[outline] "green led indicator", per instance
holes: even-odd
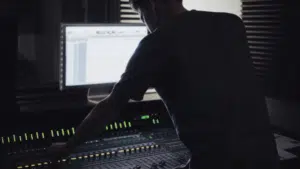
[[[119,123],[119,126],[121,130],[122,128],[122,123]]]
[[[128,122],[128,123],[129,128],[133,127],[131,126],[131,122]]]
[[[109,128],[110,127],[106,126],[106,130],[109,130]]]
[[[39,134],[40,133],[36,132],[36,138],[39,139]]]
[[[17,136],[13,135],[13,141],[16,142],[16,137]]]
[[[113,124],[115,125],[115,129],[118,129],[118,126],[116,122]]]
[[[4,138],[5,137],[1,137],[1,143],[4,144],[5,143]]]
[[[57,136],[60,136],[58,129],[56,132]]]
[[[25,137],[26,142],[28,139],[27,133],[25,133],[24,135]]]
[[[155,119],[152,120],[153,124],[157,124],[156,123]]]
[[[114,125],[110,124],[110,129],[113,130],[113,126]]]
[[[65,136],[65,132],[63,128],[62,130],[61,128],[62,136]]]
[[[7,140],[9,144],[10,142],[10,137],[7,137]]]
[[[73,126],[72,131],[73,135],[75,135],[75,128]]]
[[[22,138],[23,137],[19,136],[19,141],[22,142]]]
[[[71,130],[67,129],[67,135],[71,136],[70,135],[70,131]]]
[[[43,131],[42,134],[42,138],[45,139],[45,136]]]
[[[55,131],[51,130],[51,136],[54,137],[54,132]]]
[[[32,133],[30,136],[31,136],[31,140],[35,139],[34,138]]]
[[[125,128],[127,128],[127,125],[125,120],[123,123]]]
[[[146,120],[150,118],[150,116],[148,115],[145,115],[141,116],[141,118],[142,120]]]
[[[157,118],[156,123],[159,124],[159,120]]]

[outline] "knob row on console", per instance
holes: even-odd
[[[156,149],[160,147],[159,145],[151,145],[149,146],[141,146],[130,148],[125,148],[114,151],[100,152],[95,152],[83,155],[75,155],[70,157],[70,160],[73,161],[77,160],[92,159],[113,158],[111,157],[120,156],[129,155],[135,153],[140,153],[152,150],[152,149]]]
[[[31,163],[33,164],[19,165],[18,164],[17,169],[32,168],[40,167],[44,167],[49,165],[53,163],[50,161],[43,161],[45,162]],[[57,163],[65,163],[69,160],[65,159],[60,159],[62,160],[58,160]]]
[[[38,167],[47,166],[52,163],[50,162],[41,162],[39,163],[33,164],[19,165],[16,167],[17,169],[32,168]]]
[[[154,149],[160,148],[160,146],[156,144],[156,145],[138,146],[130,148],[125,148],[114,151],[100,152],[95,152],[83,155],[78,155],[70,157],[70,158],[72,161],[77,160],[79,160],[91,158],[108,158],[119,155],[128,155],[134,153],[142,152],[147,151]]]
[[[70,160],[64,159],[59,160],[56,162],[61,163],[66,163],[68,160],[71,164],[72,162],[73,161],[91,159],[95,159],[95,160],[99,159],[110,158],[120,155],[129,155],[135,153],[151,151],[151,150],[160,148],[160,146],[156,144],[151,144],[153,145],[148,145],[138,146],[130,148],[126,148],[120,149],[116,151],[99,152],[95,152],[87,154],[84,154],[72,156],[68,159]],[[41,162],[33,164],[19,165],[18,164],[17,169],[31,168],[43,166],[46,166],[52,163],[48,161],[44,161],[46,162]]]
[[[131,148],[127,148],[119,150],[118,152],[121,153],[128,153],[141,152],[153,149],[160,148],[160,146],[156,144],[154,146],[154,144],[152,145],[147,145],[139,146]]]

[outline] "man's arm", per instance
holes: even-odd
[[[125,72],[122,76],[121,80],[116,84],[113,91],[110,96],[101,102],[94,108],[77,129],[74,137],[69,140],[68,145],[71,149],[76,146],[86,141],[91,137],[96,135],[100,133],[106,128],[104,126],[120,117],[120,111],[124,105],[128,103],[129,99],[139,100],[143,99],[143,95],[150,86],[154,87],[157,81],[164,73],[167,66],[170,61],[168,56],[170,55],[168,48],[166,46],[167,42],[165,42],[167,38],[158,33],[154,36],[149,36],[142,40],[142,41],[131,58],[128,64]]]
[[[67,143],[67,145],[62,145],[60,149],[58,144],[52,151],[56,155],[60,154],[60,157],[64,153],[68,154],[77,146],[100,133],[102,133],[105,128],[105,126],[120,117],[120,110],[128,103],[129,99],[138,100],[142,100],[144,94],[149,87],[154,87],[159,79],[165,74],[165,69],[168,68],[169,55],[168,48],[164,48],[167,43],[163,43],[165,38],[161,36],[147,36],[140,44],[131,58],[123,75],[119,82],[114,87],[113,92],[96,106],[83,121],[76,131],[75,136],[70,139]],[[65,148],[65,152],[61,150]]]
[[[103,132],[105,128],[105,125],[109,124],[110,122],[114,121],[120,117],[120,113],[121,109],[125,106],[129,99],[128,97],[121,96],[119,91],[113,91],[108,97],[96,105],[86,117],[79,126],[76,130],[75,134],[67,143],[67,147],[71,150],[93,137]]]

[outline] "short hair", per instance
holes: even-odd
[[[142,8],[146,7],[149,3],[149,0],[129,0],[129,2],[131,6],[134,10],[137,10],[138,8]],[[182,3],[184,1],[182,0],[174,0],[174,1]],[[163,0],[166,1],[170,1],[168,0]]]

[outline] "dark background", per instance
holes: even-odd
[[[27,113],[33,113],[40,114],[46,112],[56,114],[67,112],[80,112],[89,110],[91,107],[86,104],[86,89],[82,89],[63,91],[59,91],[58,81],[59,73],[59,30],[61,22],[70,23],[116,23],[120,22],[120,12],[119,0],[90,0],[86,1],[78,0],[39,0],[11,1],[0,1],[4,4],[8,4],[6,10],[1,13],[2,24],[10,25],[10,29],[1,28],[1,34],[3,38],[1,45],[3,49],[1,73],[4,80],[1,81],[1,91],[11,93],[16,97],[12,98],[11,95],[1,95],[8,100],[15,100],[11,104],[17,103],[14,109],[4,103],[2,107],[7,107],[8,111],[4,110],[2,114]],[[254,60],[254,65],[258,72],[267,100],[271,121],[274,126],[295,136],[300,136],[300,103],[299,66],[300,68],[298,43],[299,37],[299,27],[297,22],[299,17],[299,8],[290,1],[264,1],[247,0],[243,1],[243,19],[246,26],[250,49],[253,57],[257,56],[257,52],[269,54],[261,57],[271,58],[272,62],[268,62]],[[267,31],[259,26],[268,26],[268,22],[271,27],[280,29],[269,29],[265,34],[259,31]],[[14,84],[8,83],[12,77],[14,77]],[[249,25],[258,28],[255,30],[250,30]],[[272,8],[259,8],[268,5]],[[269,51],[259,48],[271,48]],[[4,46],[13,46],[14,43],[17,48]],[[264,21],[262,25],[258,20]],[[266,70],[263,74],[260,70]],[[277,33],[281,35],[277,37]],[[257,65],[264,65],[260,67]]]

